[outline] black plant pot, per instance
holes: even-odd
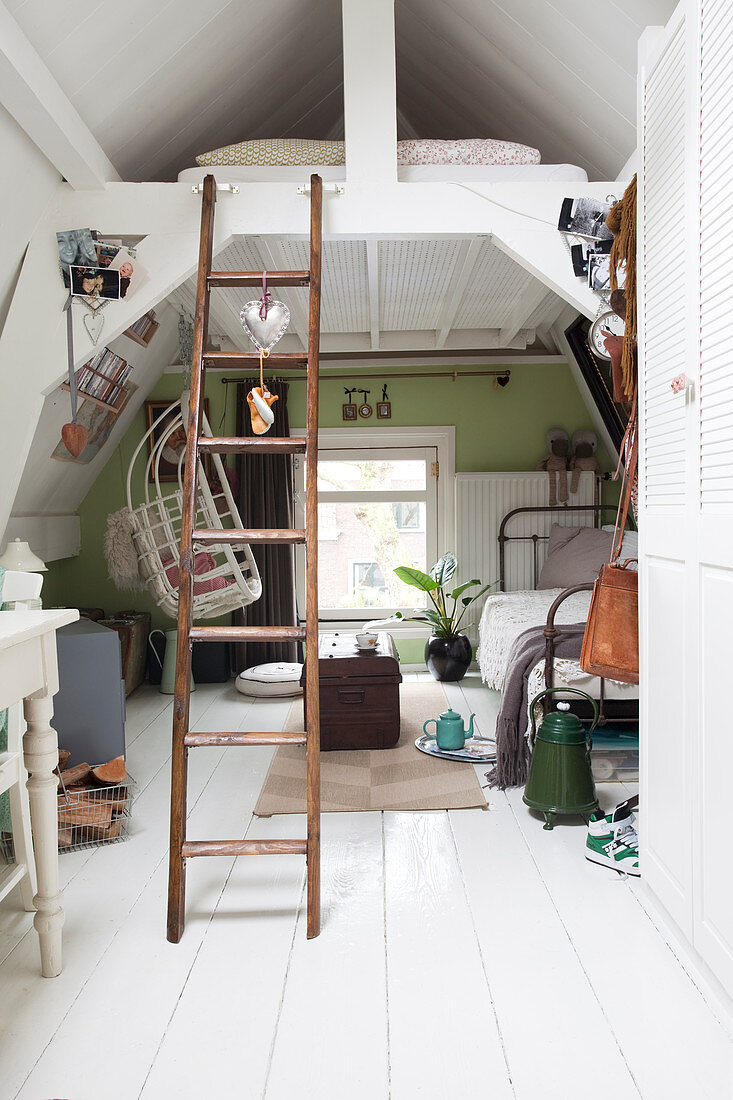
[[[467,636],[459,634],[448,638],[432,635],[426,643],[425,652],[425,658],[426,666],[435,680],[453,682],[460,681],[465,675],[472,660],[472,648]]]

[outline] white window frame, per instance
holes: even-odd
[[[377,425],[366,427],[345,424],[344,427],[319,429],[319,456],[325,457],[328,451],[358,450],[361,454],[373,450],[435,448],[440,472],[436,482],[436,558],[447,551],[455,549],[455,429],[454,425],[402,427]],[[344,609],[343,615],[319,618],[319,627],[323,630],[344,628],[345,620],[355,629],[368,619],[382,616],[378,609],[364,609],[365,614],[359,616],[356,609]],[[296,587],[301,623],[305,614],[305,576],[303,547],[296,547]],[[395,624],[389,628],[391,633],[397,632],[404,637],[424,637],[428,631],[416,624]],[[296,502],[297,523],[304,527],[303,503]],[[304,427],[292,426],[290,430],[292,436],[301,437],[306,434]]]

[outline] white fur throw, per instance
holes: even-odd
[[[119,589],[139,591],[145,589],[145,582],[139,571],[137,553],[133,538],[134,520],[130,508],[124,507],[108,516],[104,544],[104,549],[110,578]]]

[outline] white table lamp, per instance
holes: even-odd
[[[0,566],[10,570],[24,572],[42,572],[47,571],[47,566],[31,549],[27,541],[16,539],[8,542],[4,553],[0,558]]]

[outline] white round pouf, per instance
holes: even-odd
[[[251,667],[241,672],[235,680],[236,689],[243,694],[254,697],[267,698],[297,696],[302,694],[300,679],[303,666],[298,663],[269,663]]]

